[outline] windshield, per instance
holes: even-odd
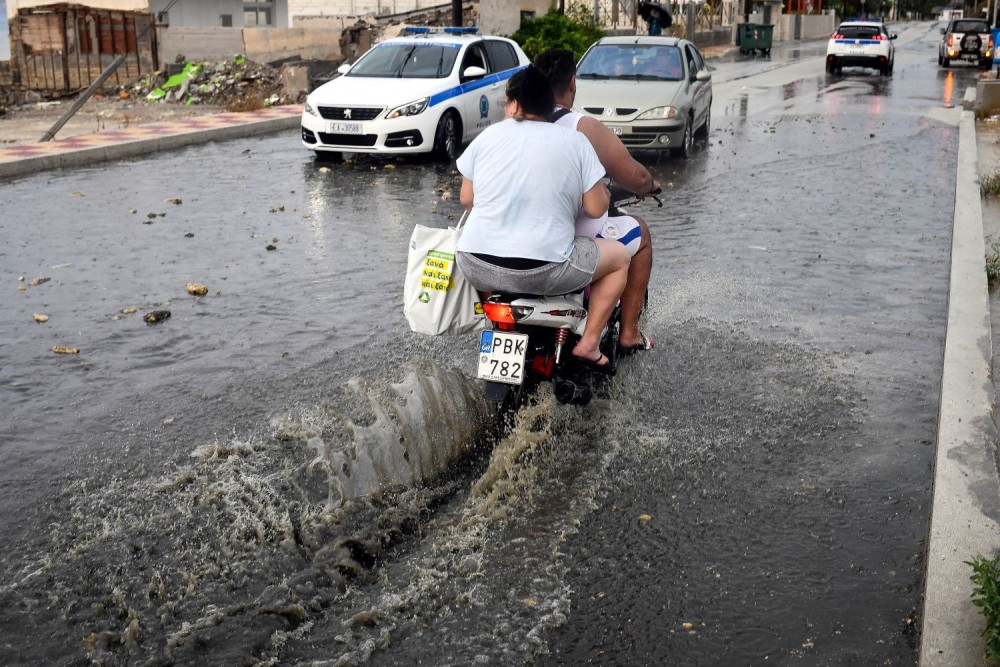
[[[677,46],[628,44],[626,45],[598,45],[588,51],[578,65],[576,76],[581,79],[612,79],[663,80],[678,81],[683,79],[684,75],[680,50]]]
[[[443,78],[449,76],[461,47],[457,44],[413,43],[383,43],[372,49],[357,62],[345,76],[381,78]]]

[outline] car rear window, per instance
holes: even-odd
[[[956,21],[954,28],[954,32],[979,32],[988,33],[989,31],[988,25],[984,22],[980,21],[967,20],[965,21]]]
[[[844,26],[842,25],[838,31],[844,38],[859,39],[872,39],[880,34],[879,28],[871,26]]]
[[[382,43],[363,56],[350,70],[345,76],[381,78],[444,78],[450,75],[461,46],[455,44],[409,43]]]

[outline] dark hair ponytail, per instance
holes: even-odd
[[[533,65],[529,65],[514,74],[509,80],[506,91],[506,99],[518,102],[523,112],[534,116],[547,117],[555,107],[555,100],[553,91],[546,76],[537,68]]]

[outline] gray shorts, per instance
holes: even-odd
[[[466,252],[457,252],[457,264],[465,278],[479,291],[508,292],[541,295],[558,295],[582,290],[590,282],[598,264],[599,252],[595,239],[588,237],[576,237],[570,257],[562,263],[549,263],[536,268],[522,270],[510,269],[494,265]]]

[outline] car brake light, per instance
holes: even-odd
[[[837,39],[843,39],[843,35],[840,33],[834,33],[831,38],[832,39],[836,40]]]
[[[948,47],[954,46],[953,45],[954,34],[949,34],[946,42]]]
[[[884,36],[880,35],[876,35],[872,37],[872,40],[877,41],[882,41],[884,40]]]

